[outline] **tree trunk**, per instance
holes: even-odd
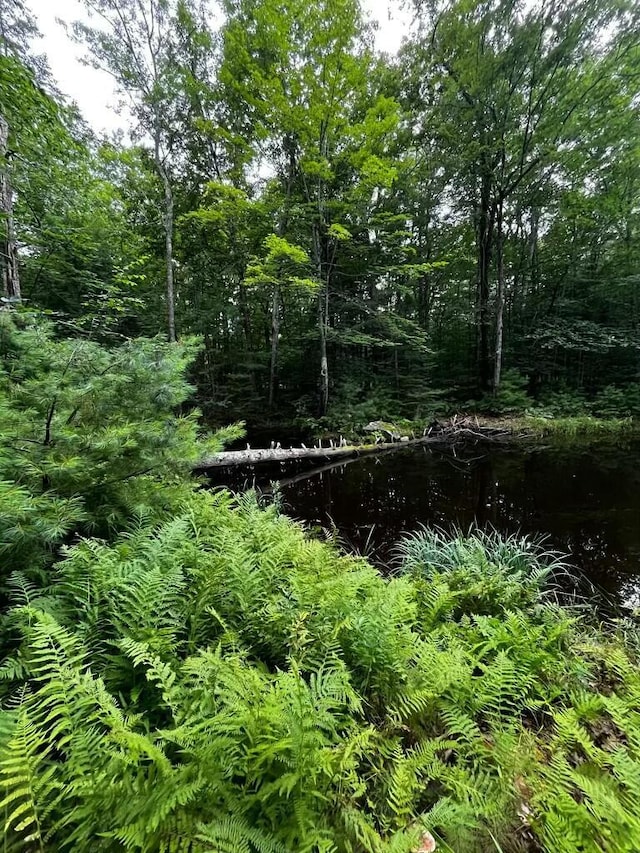
[[[164,197],[164,214],[163,221],[165,233],[166,290],[168,330],[168,338],[170,342],[176,342],[175,307],[173,253],[174,205],[173,193],[170,180],[161,157],[159,136],[155,137],[155,165],[163,185]]]
[[[271,317],[271,351],[268,406],[271,410],[275,402],[275,395],[277,371],[277,363],[280,328],[280,293],[278,285],[276,284],[273,291]]]
[[[163,176],[165,203],[165,244],[166,266],[166,287],[168,330],[168,337],[170,342],[176,342],[175,307],[173,253],[174,200],[170,182],[163,169]]]
[[[490,273],[494,224],[494,212],[491,200],[492,181],[490,172],[485,169],[482,177],[480,205],[477,218],[476,235],[478,255],[476,288],[477,338],[477,367],[478,385],[481,392],[489,392],[491,384],[490,337],[491,328],[489,300],[490,296]]]
[[[329,372],[327,350],[327,333],[329,313],[329,287],[330,265],[325,255],[324,237],[322,230],[325,225],[325,186],[323,178],[319,178],[317,192],[318,218],[313,227],[313,242],[314,256],[320,288],[318,296],[318,318],[320,353],[320,389],[319,410],[320,416],[324,416],[328,410],[329,388]],[[328,159],[328,147],[327,124],[323,121],[321,125],[319,141],[319,152],[322,158]],[[327,262],[325,271],[325,259]]]
[[[12,301],[20,301],[21,297],[18,257],[13,216],[13,193],[8,172],[8,139],[9,127],[4,117],[0,115],[0,216],[2,220],[2,231],[0,239],[0,262],[2,278],[2,296],[6,299]]]
[[[327,332],[329,301],[328,283],[325,279],[324,274],[322,239],[320,232],[320,223],[313,223],[313,250],[314,260],[320,285],[318,295],[318,324],[320,351],[320,365],[319,412],[320,416],[325,416],[328,407],[329,389],[329,375],[327,349]]]
[[[494,361],[493,391],[494,396],[498,394],[501,380],[503,347],[503,336],[505,295],[504,260],[503,209],[503,202],[501,198],[497,206],[496,229],[497,288],[496,323],[496,331]]]
[[[277,368],[280,332],[280,320],[281,298],[280,285],[276,283],[273,290],[271,316],[271,330],[270,343],[271,353],[268,404],[271,410],[275,403],[277,380]],[[295,142],[290,136],[286,136],[283,142],[283,149],[287,155],[287,170],[284,202],[278,226],[277,235],[282,238],[287,231],[289,219],[289,211],[296,166],[296,149]]]
[[[328,289],[326,283],[319,297],[319,319],[320,341],[320,415],[324,416],[328,410],[329,388],[329,375],[327,349],[327,326],[328,304]]]

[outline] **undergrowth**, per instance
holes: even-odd
[[[588,415],[568,417],[544,417],[532,414],[518,420],[518,426],[532,432],[541,437],[554,437],[566,439],[586,439],[630,434],[637,430],[638,424],[633,418],[599,418]]]
[[[0,772],[7,851],[46,850],[333,851],[417,851],[426,830],[436,838],[438,849],[453,851],[637,851],[640,847],[640,679],[634,657],[616,637],[593,632],[576,616],[541,599],[550,562],[524,542],[463,538],[448,544],[421,534],[403,543],[404,571],[386,580],[363,560],[342,556],[328,544],[307,539],[300,527],[248,497],[195,492],[176,519],[154,526],[138,525],[112,544],[88,539],[69,549],[44,590],[14,575],[14,606],[7,618],[17,644],[2,666],[3,699]]]
[[[188,468],[204,454],[195,414],[177,417],[190,392],[182,376],[190,348],[142,340],[107,349],[89,341],[59,340],[35,318],[4,315],[0,324],[0,551],[2,555],[0,641],[0,818],[4,828],[3,853],[130,851],[149,853],[420,853],[431,848],[457,853],[592,853],[636,853],[640,848],[640,687],[638,626],[629,618],[607,633],[595,630],[576,610],[561,609],[549,593],[563,562],[526,539],[473,532],[451,538],[425,530],[401,543],[399,572],[385,579],[365,559],[342,556],[332,544],[312,540],[274,507],[260,509],[254,497],[200,491]]]

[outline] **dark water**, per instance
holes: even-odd
[[[218,481],[239,489],[248,486],[268,487],[269,480],[282,480],[281,494],[286,513],[315,527],[335,527],[350,549],[357,550],[381,564],[389,563],[393,543],[406,531],[414,530],[421,524],[466,528],[474,523],[507,532],[518,531],[548,535],[551,545],[571,555],[571,563],[614,603],[640,608],[640,443],[622,447],[612,445],[564,448],[508,446],[466,449],[462,452],[436,451],[430,448],[408,449],[342,464],[301,479],[309,470],[291,467],[237,471],[220,476]]]

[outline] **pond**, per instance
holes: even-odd
[[[564,447],[533,445],[473,446],[457,452],[429,447],[408,448],[376,457],[366,457],[319,471],[299,466],[281,466],[217,472],[215,482],[237,489],[255,486],[268,492],[270,481],[281,481],[280,492],[284,511],[310,526],[334,529],[347,549],[366,554],[375,563],[387,567],[393,559],[393,545],[404,533],[425,525],[467,528],[474,523],[507,532],[520,531],[549,537],[549,545],[571,555],[571,564],[600,591],[605,601],[629,607],[640,607],[640,441],[622,447],[611,444]]]

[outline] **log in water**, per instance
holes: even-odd
[[[309,459],[328,460],[378,454],[403,448],[427,444],[453,444],[462,442],[499,441],[510,438],[513,434],[508,430],[499,428],[482,426],[477,423],[465,420],[428,430],[424,436],[417,438],[408,438],[398,441],[363,445],[323,446],[292,448],[272,447],[252,450],[248,445],[246,450],[220,452],[202,460],[197,467],[200,471],[219,467],[242,466]]]

